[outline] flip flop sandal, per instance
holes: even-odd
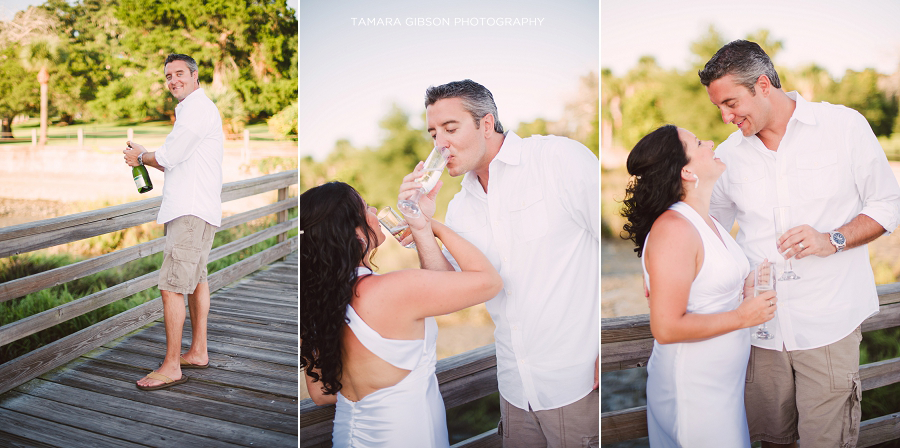
[[[152,386],[144,386],[136,384],[137,388],[142,390],[149,391],[157,390],[184,383],[188,381],[188,377],[184,375],[178,380],[173,380],[170,378],[157,372],[158,371],[153,371],[147,375],[143,378],[155,379],[153,380],[163,381],[163,384]]]
[[[180,365],[181,369],[205,369],[209,367],[209,361],[208,363],[204,365],[200,365],[191,363],[184,358],[182,354],[180,357]]]

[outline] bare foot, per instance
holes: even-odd
[[[174,381],[178,381],[183,376],[179,365],[175,363],[174,367],[168,365],[164,362],[156,371],[156,372],[169,378]],[[151,387],[160,385],[165,383],[162,381],[145,377],[135,382],[139,385],[145,387]]]
[[[208,353],[195,353],[190,350],[189,351],[181,355],[181,357],[191,364],[200,366],[207,365],[209,361]]]

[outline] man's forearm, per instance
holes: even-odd
[[[142,161],[145,166],[149,166],[157,169],[164,172],[165,170],[157,161],[155,156],[155,152],[148,151],[143,153]]]
[[[451,271],[455,270],[444,255],[431,230],[429,228],[427,231],[413,232],[421,268],[424,269],[439,271]]]
[[[836,230],[843,234],[846,239],[846,243],[845,250],[863,245],[875,240],[880,236],[884,234],[886,230],[876,221],[870,217],[864,214],[860,214],[848,223],[840,227]]]

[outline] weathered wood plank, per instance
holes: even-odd
[[[265,411],[250,407],[233,404],[223,400],[221,386],[206,384],[201,381],[189,381],[177,387],[159,390],[147,393],[136,388],[133,383],[142,376],[136,371],[128,375],[128,380],[107,377],[108,371],[101,375],[93,374],[77,370],[65,372],[53,378],[44,378],[57,383],[114,397],[166,408],[210,418],[225,422],[235,423],[265,430],[269,436],[283,441],[290,438],[279,437],[278,433],[288,435],[296,431],[296,419],[292,416],[277,412]],[[200,396],[204,387],[208,390],[212,388],[218,388],[212,399]]]
[[[0,284],[0,302],[27,295],[27,294],[81,278],[131,261],[158,253],[163,251],[165,244],[165,237],[144,243],[58,268]],[[218,231],[227,229],[260,217],[288,209],[296,206],[296,201],[287,200],[235,215],[224,219]]]
[[[32,396],[44,398],[110,415],[123,417],[129,421],[152,422],[155,428],[167,428],[210,439],[200,441],[196,446],[206,446],[210,444],[221,443],[245,445],[257,444],[262,441],[252,433],[259,429],[239,424],[230,424],[224,425],[216,419],[155,405],[140,403],[125,399],[117,399],[101,393],[86,390],[37,379],[15,389],[15,390]],[[117,431],[127,431],[127,428],[122,428]]]
[[[289,365],[297,365],[296,346],[290,351],[284,351],[224,343],[213,340],[209,340],[208,345],[210,351],[212,351],[234,357],[238,357]],[[164,347],[166,341],[165,334],[161,332],[149,333],[145,331],[131,337],[141,340],[159,344]],[[282,344],[281,347],[287,348],[289,344]]]
[[[881,443],[892,441],[900,440],[900,413],[896,413],[868,420],[861,423],[860,432],[858,442],[858,447],[863,448],[874,446]]]
[[[117,338],[162,316],[162,302],[160,297],[35,350],[0,366],[0,394],[34,377],[61,365],[88,351],[100,346],[109,341]],[[210,291],[214,291],[274,260],[283,257],[296,249],[297,237],[278,244],[209,276]]]
[[[57,424],[38,418],[0,408],[0,428],[21,438],[37,441],[36,445],[50,445],[60,447],[85,446],[121,447],[125,448],[134,447],[131,443],[111,437],[94,433],[70,426]]]
[[[492,429],[481,434],[451,445],[451,448],[502,448],[502,438],[496,429]]]
[[[872,390],[887,385],[900,383],[900,357],[867,364],[860,366],[860,378],[863,391]]]
[[[158,270],[119,284],[20,320],[0,327],[0,345],[4,345],[60,323],[94,310],[157,285]],[[212,262],[274,236],[284,229],[298,225],[295,219],[244,237],[215,249],[209,254],[209,261]]]
[[[601,343],[606,351],[609,344],[642,340],[652,338],[649,325],[649,314],[601,319]],[[900,321],[900,301],[895,302],[892,297],[884,301],[890,302],[880,306],[879,313],[867,319],[862,326],[862,331],[867,332],[887,328],[896,327]],[[883,285],[884,286],[900,285],[898,284]],[[900,297],[900,293],[896,294]]]
[[[210,359],[210,367],[227,371],[245,374],[265,376],[296,383],[298,379],[298,373],[297,366],[232,356],[211,351],[209,355]],[[165,347],[155,343],[129,338],[121,343],[107,343],[101,348],[114,350],[120,354],[127,352],[138,355],[154,357],[157,361],[163,359],[165,354]],[[95,358],[95,350],[83,356],[89,358]],[[111,358],[104,359],[110,362],[122,362]]]
[[[132,410],[135,419],[131,420],[122,417],[118,414],[110,414],[92,410],[84,403],[69,404],[51,399],[9,391],[0,407],[16,412],[47,420],[55,423],[75,427],[98,434],[109,434],[128,442],[153,446],[165,446],[175,442],[191,446],[227,447],[232,445],[223,442],[163,427],[144,423],[141,412]],[[121,402],[127,400],[115,400]]]
[[[605,443],[615,443],[647,436],[646,417],[646,406],[639,407],[604,413],[601,417],[602,438]],[[863,390],[865,391],[900,382],[900,357],[889,360],[867,364],[860,367],[860,374]],[[867,437],[870,444],[862,445],[863,433],[861,428],[860,439],[860,446],[869,446],[879,443],[900,438],[900,414],[896,414],[897,419],[893,419],[882,417],[863,422],[864,427],[868,424]]]
[[[52,445],[43,443],[4,431],[0,428],[0,445],[4,446],[4,448],[56,448]]]
[[[161,198],[158,197],[132,203],[46,220],[0,229],[0,258],[79,240],[119,230],[152,221],[158,213]],[[297,182],[297,171],[293,170],[241,181],[234,182],[223,185],[221,201],[225,202],[288,186]]]
[[[635,340],[602,344],[601,349],[601,372],[606,372],[646,366],[653,348],[654,339],[642,339],[640,340]]]
[[[601,439],[604,444],[618,443],[623,441],[646,437],[648,437],[646,406],[642,406],[623,410],[608,412],[601,414]]]

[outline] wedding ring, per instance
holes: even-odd
[[[802,242],[798,242],[798,245],[801,250],[805,249],[805,247]]]
[[[774,304],[770,298],[768,301],[769,307],[775,306],[774,305]]]

